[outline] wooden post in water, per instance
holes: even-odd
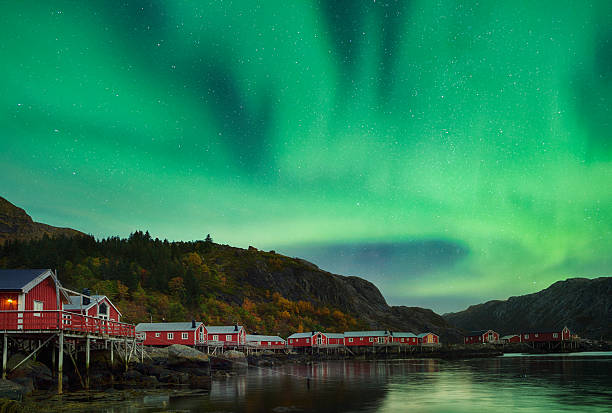
[[[56,355],[54,341],[52,341],[51,344],[52,351],[51,352],[52,371],[52,375],[55,376],[56,372]]]
[[[114,341],[110,341],[110,357],[111,369],[114,368]]]
[[[7,362],[8,352],[8,338],[6,333],[4,334],[3,335],[3,345],[2,366],[2,379],[6,379]]]
[[[89,375],[90,361],[90,340],[89,336],[87,336],[86,341],[86,353],[85,357],[86,371],[86,376],[85,385],[86,389],[89,389],[90,379]]]
[[[64,347],[64,335],[63,330],[60,330],[59,337],[59,346],[58,369],[58,394],[62,394],[63,390],[62,385],[63,387],[63,369]]]

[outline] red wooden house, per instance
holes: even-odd
[[[473,331],[464,337],[464,344],[482,344],[489,343],[498,342],[500,337],[499,333],[492,330],[481,330],[477,331]]]
[[[537,330],[526,332],[521,333],[521,342],[552,342],[569,340],[571,335],[570,336],[570,331],[566,326],[561,329],[545,329]]]
[[[85,315],[92,317],[96,317],[105,320],[116,321],[120,321],[121,313],[108,297],[103,295],[81,296],[74,296],[70,296],[70,303],[64,304],[63,309],[67,311]]]
[[[391,343],[396,343],[400,345],[418,345],[418,338],[415,334],[408,332],[390,332],[391,338]]]
[[[345,346],[372,346],[386,344],[391,341],[391,336],[389,331],[353,331],[351,332],[344,332],[345,341]]]
[[[327,346],[330,346],[335,347],[344,345],[345,337],[344,339],[344,334],[340,333],[321,333],[324,334],[327,338]]]
[[[69,298],[63,289],[54,272],[49,269],[21,269],[17,270],[0,270],[0,326],[1,330],[47,330],[52,329],[56,330],[62,328],[62,320],[61,313],[62,305],[69,302]]]
[[[521,335],[519,334],[509,334],[511,335],[506,335],[501,337],[502,344],[503,343],[517,343],[521,342]]]
[[[180,344],[192,346],[201,343],[205,341],[205,331],[203,323],[193,321],[191,322],[150,323],[141,323],[136,326],[136,333],[139,338],[143,340],[143,344],[154,346],[166,346],[174,344]]]
[[[328,339],[325,333],[313,331],[309,332],[295,333],[288,337],[287,341],[289,346],[296,347],[315,347],[320,346],[327,345]]]
[[[417,335],[418,341],[419,344],[424,345],[430,345],[439,344],[439,336],[433,333],[429,332],[425,333],[422,333]]]
[[[246,334],[246,344],[251,345],[256,347],[269,348],[284,348],[286,345],[286,341],[278,336],[254,335],[250,335]]]
[[[205,326],[206,339],[209,344],[220,344],[225,346],[242,345],[246,343],[246,332],[243,326],[237,325],[232,326]]]

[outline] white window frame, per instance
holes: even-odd
[[[213,335],[213,341],[217,341],[219,340],[219,336],[217,335]]]
[[[161,334],[162,333],[156,332],[155,335],[156,338],[159,338]]]
[[[352,343],[353,342],[353,338],[349,338],[349,342]]]
[[[553,333],[553,338],[558,338],[558,333]]]
[[[167,339],[171,340],[174,339],[174,333],[167,333]]]
[[[225,337],[225,341],[232,341],[232,335],[226,335]]]
[[[369,337],[369,342],[374,342],[374,338],[373,337]]]
[[[524,338],[527,339],[529,339],[529,334],[524,334]]]
[[[182,335],[182,340],[188,340],[189,336],[188,338],[188,333],[183,332]]]
[[[540,336],[538,335],[540,334],[536,333],[534,334],[535,338],[538,338]]]
[[[36,311],[43,311],[44,309],[44,303],[43,301],[35,300],[33,302],[33,310]],[[39,313],[35,312],[34,311],[33,316],[37,317],[41,317],[42,315],[42,313],[38,312]]]

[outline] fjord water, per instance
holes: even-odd
[[[284,412],[296,411],[319,412],[395,412],[408,411],[435,412],[512,411],[534,412],[539,411],[595,412],[612,411],[612,352],[533,356],[511,355],[496,358],[449,361],[426,359],[375,361],[332,361],[309,365],[290,365],[272,368],[251,368],[246,375],[213,382],[210,394],[196,397],[170,398],[163,408],[174,410],[228,412],[232,411],[261,412],[267,411]]]

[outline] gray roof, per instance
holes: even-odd
[[[428,332],[424,333],[421,333],[417,335],[418,338],[422,338],[425,337],[425,336],[430,334],[438,336],[434,333]]]
[[[233,325],[229,326],[205,326],[206,329],[209,334],[228,334],[235,333],[239,331],[244,328],[241,326],[236,326]],[[237,329],[235,328],[238,327]]]
[[[405,338],[415,338],[418,337],[414,334],[410,332],[393,332],[390,334],[394,337]]]
[[[86,305],[81,305],[82,296],[70,296],[70,304],[65,304],[63,308],[66,310],[73,310],[88,309],[99,301],[101,301],[107,296],[101,295],[91,295],[90,298],[90,304]]]
[[[503,339],[509,339],[513,337],[520,336],[520,334],[509,334],[511,335],[506,335],[500,338]]]
[[[246,335],[246,340],[247,342],[268,341],[280,341],[284,342],[285,340],[278,336],[257,335]]]
[[[26,285],[33,281],[38,277],[52,270],[48,269],[4,269],[0,271],[0,290],[9,291],[22,291]]]
[[[295,333],[289,336],[288,339],[308,338],[309,338],[318,333],[319,332],[303,332],[301,333]]]
[[[388,336],[390,332],[386,331],[381,331],[383,330],[379,331],[358,331],[344,332],[344,336],[347,337],[357,337],[376,336]]]
[[[171,322],[169,323],[141,323],[137,324],[135,328],[137,332],[156,331],[179,331],[194,330],[198,328],[203,323],[199,322],[196,322],[196,327],[192,329],[192,322]]]
[[[328,338],[344,338],[344,334],[340,333],[322,333]]]

